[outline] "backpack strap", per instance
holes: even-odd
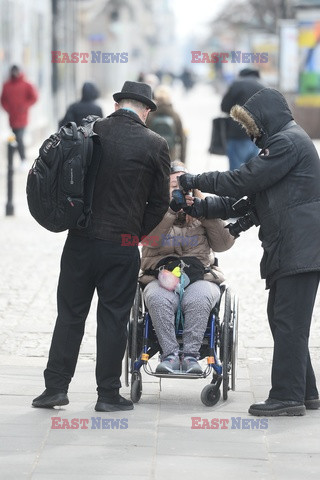
[[[85,180],[85,186],[84,203],[83,214],[79,219],[77,223],[77,228],[84,229],[88,227],[90,220],[92,212],[92,206],[95,183],[102,156],[102,149],[100,141],[98,136],[94,136],[90,142],[92,151],[92,157],[91,161]]]

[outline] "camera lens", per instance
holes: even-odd
[[[250,214],[248,214],[244,216],[239,218],[235,223],[231,223],[226,226],[229,230],[230,234],[236,238],[239,237],[240,233],[247,230],[252,227],[255,223],[254,222],[251,218]]]

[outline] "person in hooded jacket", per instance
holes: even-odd
[[[21,159],[22,165],[25,165],[26,156],[25,154],[24,137],[25,129],[28,124],[28,112],[30,107],[38,100],[38,94],[36,88],[30,83],[26,81],[24,76],[18,66],[13,65],[10,70],[10,77],[8,81],[4,83],[1,95],[1,105],[6,110],[9,115],[9,124],[16,138],[18,151]]]
[[[239,198],[245,195],[254,200],[254,208],[260,224],[259,236],[264,251],[261,263],[261,277],[266,279],[266,287],[269,291],[267,314],[274,341],[274,346],[271,381],[272,385],[267,401],[251,405],[249,413],[260,416],[305,415],[305,409],[318,409],[320,404],[316,381],[309,354],[308,343],[311,320],[320,277],[320,163],[318,154],[312,141],[306,133],[295,121],[283,95],[275,89],[266,88],[256,93],[242,106],[233,106],[231,116],[245,128],[247,133],[261,150],[259,154],[234,171],[205,173],[200,175],[185,174],[179,178],[180,186],[185,192],[195,188],[202,191]],[[204,200],[196,201],[188,213],[194,216],[217,217],[224,218],[230,216],[231,205],[226,198],[208,197]]]
[[[223,97],[221,104],[221,110],[225,113],[229,114],[233,106],[237,104],[241,106],[255,93],[265,87],[260,81],[260,74],[257,69],[249,68],[245,68],[240,71],[238,77],[231,85]],[[229,168],[232,170],[239,168],[241,164],[258,154],[258,150],[257,146],[253,144],[239,124],[230,117],[229,117],[227,122],[226,141],[226,145],[227,155],[229,159]]]
[[[94,102],[100,95],[99,91],[94,83],[88,82],[84,82],[82,89],[82,96],[80,101],[74,103],[69,106],[64,117],[59,123],[59,127],[69,122],[75,122],[78,127],[81,123],[82,119],[90,115],[95,115],[103,118],[103,113],[101,107]]]

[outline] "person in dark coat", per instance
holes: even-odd
[[[79,126],[81,123],[82,119],[90,115],[95,115],[103,118],[103,113],[101,107],[94,102],[100,95],[98,88],[93,83],[89,82],[84,82],[82,89],[82,96],[80,101],[74,103],[69,106],[65,115],[63,119],[59,123],[59,127],[69,122],[75,122]]]
[[[265,87],[259,80],[260,75],[258,70],[251,68],[245,68],[239,72],[239,76],[231,85],[223,97],[221,104],[221,110],[229,115],[232,108],[235,104],[242,106],[253,94]],[[258,149],[250,140],[239,124],[230,117],[227,123],[227,129],[226,133],[227,141],[226,143],[227,155],[229,159],[229,168],[232,170],[239,168],[241,164],[246,162],[258,153]]]
[[[313,143],[307,134],[294,120],[284,97],[275,89],[265,88],[252,96],[243,106],[234,106],[230,115],[244,127],[247,133],[261,150],[259,154],[244,164],[237,170],[229,172],[212,172],[194,176],[189,174],[179,177],[181,187],[186,191],[196,188],[207,192],[239,198],[246,195],[254,200],[254,207],[261,226],[259,234],[264,252],[261,262],[261,276],[266,279],[266,288],[270,289],[267,312],[274,343],[272,371],[272,386],[267,401],[250,406],[249,413],[254,415],[273,416],[284,414],[293,415],[304,415],[305,408],[316,409],[320,407],[319,397],[308,348],[310,324],[320,276],[320,163],[318,154]],[[196,204],[191,215],[213,217],[217,215],[222,218],[230,216],[230,199],[222,204],[218,197],[209,197],[205,202]]]
[[[18,66],[15,65],[10,68],[10,79],[4,84],[1,96],[1,105],[6,110],[9,115],[9,124],[16,138],[18,150],[22,163],[26,160],[24,141],[24,137],[25,129],[28,124],[28,114],[30,107],[38,100],[38,93],[35,86],[25,80],[25,78]]]
[[[95,407],[96,411],[132,410],[134,405],[119,394],[122,361],[127,341],[127,324],[137,285],[140,262],[138,243],[141,238],[151,232],[161,221],[169,206],[169,192],[170,162],[167,145],[164,139],[147,128],[145,122],[149,112],[156,109],[152,96],[151,87],[146,84],[127,81],[121,91],[114,94],[115,112],[94,124],[94,130],[100,137],[102,156],[97,174],[92,207],[92,221],[87,229],[69,231],[61,259],[61,269],[58,287],[58,315],[50,349],[47,367],[44,373],[46,389],[43,394],[33,400],[33,407],[50,407],[69,404],[67,391],[74,373],[85,324],[95,289],[98,295],[97,322],[97,356],[96,373],[98,400]]]
[[[180,116],[173,108],[170,90],[166,85],[159,85],[154,92],[154,98],[157,105],[157,109],[155,112],[151,112],[147,120],[147,125],[151,130],[155,131],[164,137],[167,141],[169,148],[169,153],[171,161],[178,160],[185,162],[186,154],[186,137]]]

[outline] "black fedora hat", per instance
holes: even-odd
[[[129,99],[136,100],[146,105],[154,112],[157,108],[156,104],[152,100],[152,91],[150,85],[140,82],[126,81],[123,86],[121,92],[118,92],[113,95],[114,100],[118,103],[121,99]]]

